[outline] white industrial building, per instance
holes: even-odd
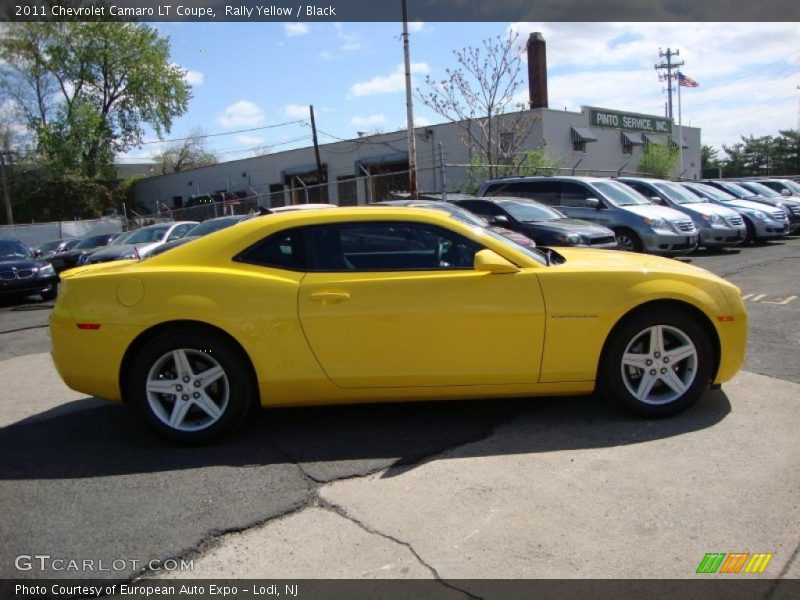
[[[135,185],[135,200],[146,207],[157,207],[159,202],[173,209],[186,206],[192,197],[224,192],[226,198],[258,195],[263,206],[325,201],[341,205],[362,204],[386,198],[390,192],[408,189],[408,151],[406,131],[397,131],[319,145],[322,181],[312,146],[224,163],[177,173],[145,178]],[[613,175],[636,173],[646,144],[676,144],[681,137],[681,163],[673,175],[696,180],[701,176],[701,133],[699,128],[680,126],[661,116],[585,106],[579,113],[548,108],[545,43],[540,34],[531,34],[528,46],[530,109],[500,119],[494,129],[512,136],[520,132],[503,132],[503,119],[511,120],[522,115],[527,126],[519,151],[543,149],[557,165],[559,174]],[[428,192],[452,191],[462,190],[467,177],[466,165],[470,164],[470,150],[463,138],[462,124],[449,122],[415,129],[419,190]]]

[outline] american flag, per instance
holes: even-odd
[[[699,87],[700,84],[696,81],[680,72],[678,72],[678,81],[680,86],[686,87],[690,87],[694,88]]]

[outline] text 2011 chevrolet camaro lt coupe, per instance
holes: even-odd
[[[559,254],[523,248],[487,229],[462,223],[439,212],[423,209],[366,207],[302,211],[258,217],[146,260],[93,265],[66,272],[51,320],[54,364],[69,387],[94,396],[134,404],[153,427],[170,438],[191,443],[209,440],[238,426],[253,405],[278,406],[407,400],[585,394],[595,390],[647,417],[669,416],[689,406],[711,385],[728,381],[743,364],[748,319],[737,287],[706,271],[673,260],[605,250],[560,248]]]

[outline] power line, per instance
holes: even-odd
[[[203,139],[213,137],[224,136],[242,133],[264,130],[296,124],[307,124],[306,120],[300,119],[292,121],[265,126],[264,126],[233,131],[199,135],[180,138],[175,138],[164,140],[159,140],[142,142],[140,145],[159,144],[171,142],[182,141],[190,139]]]
[[[226,151],[214,152],[214,154],[219,155],[237,153],[241,152],[242,153],[260,149],[269,149],[294,143],[299,141],[308,139],[308,136],[303,136],[272,144],[263,144],[247,147],[239,147]],[[116,161],[125,160],[153,160],[162,157],[159,155],[141,155],[143,156],[129,157],[118,157]]]

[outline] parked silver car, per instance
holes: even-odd
[[[758,182],[776,191],[782,195],[796,201],[800,200],[800,183],[787,179],[757,179]]]
[[[788,233],[788,222],[785,213],[778,208],[747,200],[740,199],[714,186],[695,182],[683,182],[681,185],[692,192],[718,205],[728,207],[740,213],[744,219],[747,232],[745,242],[764,240],[783,236]]]
[[[747,229],[742,216],[732,209],[712,203],[686,189],[677,183],[658,179],[621,177],[617,179],[656,203],[678,210],[691,218],[700,232],[699,244],[708,248],[717,248],[742,244],[747,237]]]
[[[791,231],[796,226],[800,226],[800,203],[796,203],[791,201],[787,198],[775,193],[767,187],[767,191],[755,191],[749,187],[743,186],[740,181],[704,180],[701,182],[721,189],[738,198],[748,200],[778,208],[784,212],[789,222],[789,230]]]
[[[698,243],[698,230],[691,219],[684,214],[668,207],[654,205],[650,200],[624,184],[607,178],[568,176],[554,177],[521,177],[487,181],[480,187],[477,196],[512,196],[530,198],[556,208],[570,217],[582,219],[603,225],[613,230],[621,249],[667,255],[678,255],[693,251]]]
[[[184,236],[198,223],[194,221],[181,221],[162,223],[148,226],[137,230],[125,239],[123,244],[111,244],[88,255],[85,264],[92,264],[118,260],[130,259],[140,257],[140,252],[146,252],[161,244]]]

